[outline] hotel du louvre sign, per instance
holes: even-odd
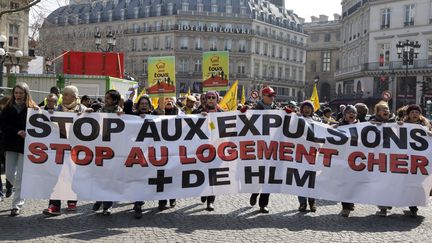
[[[198,25],[184,25],[180,24],[179,26],[178,24],[178,30],[185,31],[209,32],[224,33],[243,34],[251,34],[251,30],[247,28],[241,27],[233,27],[213,26],[205,26],[207,25],[202,26]]]

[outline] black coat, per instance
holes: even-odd
[[[5,107],[2,111],[0,117],[0,125],[2,130],[4,134],[4,150],[12,152],[24,153],[24,139],[18,135],[18,131],[22,130],[26,131],[27,108],[24,108],[19,114],[14,107],[10,106],[11,107]]]

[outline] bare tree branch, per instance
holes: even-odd
[[[42,0],[35,0],[26,5],[22,7],[15,9],[11,9],[3,11],[0,12],[0,18],[5,14],[6,14],[22,11],[30,8],[40,2]]]

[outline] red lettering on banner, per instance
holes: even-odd
[[[238,159],[238,153],[236,144],[232,142],[224,142],[220,144],[217,150],[218,157],[223,160],[226,161],[232,161]],[[225,153],[226,151],[227,153],[227,154]]]
[[[293,143],[287,142],[280,142],[279,151],[279,159],[283,161],[293,161],[293,157],[291,156],[293,152],[292,148],[293,149],[295,147]],[[291,155],[286,155],[289,154]]]
[[[340,153],[335,149],[320,148],[319,151],[320,154],[323,154],[323,165],[326,167],[330,167],[331,165],[331,160],[333,155],[337,155]]]
[[[88,165],[92,162],[93,158],[93,153],[89,148],[85,146],[77,145],[71,151],[71,158],[74,163],[78,165]],[[85,154],[84,158],[80,159],[79,156],[80,152],[81,154],[82,152]]]
[[[302,144],[297,144],[296,153],[296,161],[301,163],[303,161],[303,157],[306,158],[307,162],[312,165],[315,165],[317,149],[314,147],[310,147],[309,153],[306,149]]]
[[[408,160],[409,158],[409,156],[404,154],[390,154],[390,171],[393,173],[397,173],[408,174],[409,171],[407,167],[408,167],[408,162],[403,160]],[[404,168],[400,168],[401,166],[406,167]]]
[[[145,158],[142,150],[138,147],[133,147],[129,153],[129,154],[125,163],[126,168],[127,167],[131,167],[136,164],[142,165],[140,166],[142,167],[148,167],[148,164]]]
[[[351,169],[355,171],[361,171],[365,169],[366,167],[365,163],[361,162],[358,164],[356,163],[356,159],[361,158],[359,159],[365,160],[366,158],[366,156],[361,152],[354,152],[350,154],[348,158],[348,163]]]
[[[241,141],[240,144],[240,159],[245,160],[254,160],[256,159],[255,152],[255,148],[254,148],[250,146],[255,146],[255,142],[253,141]]]
[[[374,166],[377,165],[378,165],[380,172],[386,172],[387,170],[387,155],[383,153],[379,153],[377,158],[373,157],[376,155],[373,153],[369,153],[368,156],[368,165],[367,167],[368,171],[372,172],[374,170]]]
[[[96,154],[95,162],[96,166],[103,166],[103,161],[107,159],[112,159],[114,156],[114,151],[109,147],[96,147],[95,150],[95,156]]]
[[[69,151],[71,150],[71,146],[67,144],[50,144],[50,148],[54,150],[56,150],[55,163],[58,164],[63,164],[64,160],[64,155],[65,151]]]
[[[196,152],[197,156],[198,159],[202,162],[206,163],[211,162],[215,159],[216,155],[216,150],[214,146],[209,144],[203,144],[198,147]],[[205,157],[204,153],[207,149],[208,151],[208,155],[206,156]]]
[[[165,146],[161,146],[160,149],[160,153],[161,153],[160,157],[162,157],[158,160],[156,157],[156,149],[153,147],[149,147],[148,150],[148,159],[150,163],[154,166],[164,166],[167,164],[168,160],[168,148]]]
[[[411,166],[410,170],[411,174],[417,174],[417,172],[419,169],[423,176],[424,175],[429,175],[428,170],[427,172],[426,166],[428,166],[429,162],[427,158],[423,156],[418,156],[412,155],[411,158]]]
[[[46,162],[48,158],[48,156],[46,152],[43,151],[48,149],[48,148],[45,144],[41,143],[33,143],[29,145],[29,151],[33,154],[31,154],[27,156],[32,163],[34,163],[41,164]]]
[[[266,141],[262,140],[258,140],[257,143],[257,148],[258,156],[257,154],[258,159],[263,159],[263,155],[265,155],[265,158],[269,161],[271,157],[273,160],[277,160],[278,141],[270,141],[270,144],[267,148],[267,144]]]
[[[188,153],[187,155],[187,148],[184,146],[180,146],[179,149],[179,155],[181,164],[194,164],[196,163],[196,159],[195,158],[191,158],[187,157]]]

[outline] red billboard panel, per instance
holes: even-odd
[[[115,53],[93,52],[84,52],[68,51],[63,56],[63,73],[66,74],[87,75],[108,76],[120,78],[123,78],[124,74],[124,53]]]

